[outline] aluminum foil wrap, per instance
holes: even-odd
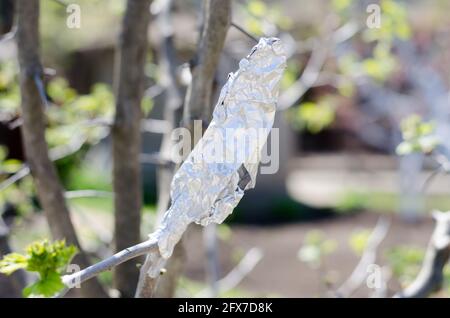
[[[248,56],[240,61],[239,70],[229,75],[227,83],[223,87],[213,113],[213,119],[202,137],[176,173],[171,184],[171,206],[164,216],[157,231],[149,236],[158,240],[159,251],[149,255],[152,264],[148,273],[151,277],[156,277],[164,263],[171,255],[175,245],[180,239],[189,224],[194,222],[205,226],[211,222],[222,223],[233,210],[244,195],[244,191],[254,187],[261,153],[273,124],[278,96],[279,84],[286,66],[286,55],[280,40],[275,38],[261,38]]]

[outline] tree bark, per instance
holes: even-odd
[[[192,71],[192,82],[188,88],[185,101],[184,116],[184,121],[186,125],[193,120],[209,120],[211,116],[212,112],[211,98],[214,78],[224,44],[226,35],[231,22],[231,0],[205,0],[203,10],[203,21],[204,23],[198,48],[197,54]]]
[[[224,44],[226,35],[231,22],[231,0],[205,0],[203,7],[203,20],[204,24],[202,30],[195,63],[192,73],[192,81],[189,85],[185,100],[183,118],[185,126],[190,129],[192,136],[193,130],[193,120],[198,120],[209,121],[212,111],[211,98],[214,78]],[[183,249],[182,240],[175,247],[173,255],[168,261],[166,267],[166,273],[160,278],[153,279],[147,275],[144,271],[141,271],[141,282],[136,293],[136,297],[173,297],[175,292],[176,285],[183,268],[183,259],[185,254]],[[148,267],[144,263],[143,270]],[[157,280],[161,280],[158,284]]]
[[[139,158],[141,150],[141,142],[140,123],[142,118],[141,103],[144,81],[144,71],[147,49],[147,32],[150,19],[150,0],[128,0],[120,38],[118,57],[116,67],[116,113],[112,131],[113,149],[113,184],[115,197],[114,201],[115,207],[115,228],[114,235],[116,252],[141,242],[140,231],[142,198],[141,171]],[[122,297],[133,297],[139,273],[136,265],[139,259],[135,259],[119,266],[115,269],[114,276],[115,287],[120,291]]]
[[[39,52],[39,0],[34,0],[16,0],[18,20],[17,37],[18,53],[20,68],[20,80],[21,102],[23,123],[22,128],[23,139],[26,156],[36,187],[38,197],[46,216],[53,239],[65,239],[68,244],[74,244],[79,248],[80,252],[73,261],[83,267],[89,266],[89,262],[82,250],[73,225],[70,218],[70,214],[64,198],[64,192],[55,167],[49,156],[45,135],[45,121],[44,106],[37,85],[41,80],[42,74]],[[85,297],[103,297],[107,295],[97,280],[91,280],[82,291]]]

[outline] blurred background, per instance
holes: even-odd
[[[255,43],[251,37],[276,36],[282,40],[288,53],[288,67],[282,82],[275,127],[279,128],[279,143],[270,147],[280,164],[277,174],[258,175],[255,189],[249,191],[230,217],[210,233],[197,226],[185,237],[186,260],[176,296],[308,297],[349,296],[392,296],[413,282],[420,270],[436,223],[432,216],[432,210],[448,211],[450,207],[450,183],[448,158],[450,153],[450,3],[445,0],[395,0],[248,1],[234,0],[232,19],[236,26],[230,26],[215,77],[215,102],[228,73],[236,70],[240,59],[246,56]],[[82,244],[95,260],[111,255],[113,220],[111,142],[106,127],[76,123],[112,118],[114,111],[113,76],[116,45],[126,1],[72,0],[81,7],[81,28],[66,28],[67,10],[59,1],[41,0],[41,46],[46,92],[50,101],[46,136],[50,148],[58,152],[56,164],[66,190],[72,216]],[[142,105],[147,120],[143,131],[142,160],[144,201],[142,233],[151,233],[155,222],[158,196],[158,167],[152,155],[160,150],[163,136],[167,134],[165,72],[161,63],[164,39],[170,33],[174,49],[169,61],[173,67],[177,88],[183,97],[191,77],[189,67],[196,50],[201,22],[201,0],[154,0],[151,7],[152,19],[148,32],[150,42],[145,70],[146,80],[145,95]],[[1,234],[1,256],[9,249],[21,250],[32,241],[50,236],[46,221],[37,202],[31,176],[22,176],[24,157],[21,138],[20,100],[16,43],[9,38],[14,22],[12,0],[0,0],[0,138],[0,207],[7,234]],[[0,297],[15,295],[14,285],[10,277],[0,275]],[[450,291],[450,268],[444,267],[444,285],[432,296],[448,298]],[[381,285],[375,288],[369,284],[367,264],[376,264],[373,270],[381,276]],[[105,284],[111,284],[111,273],[105,272],[100,277]],[[20,181],[11,182],[11,177],[20,175]]]

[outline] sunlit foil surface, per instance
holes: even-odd
[[[159,251],[148,256],[152,262],[148,274],[154,278],[158,275],[165,262],[171,255],[175,245],[180,239],[189,224],[194,222],[205,226],[212,222],[221,224],[243,197],[245,191],[254,187],[261,152],[274,121],[280,81],[286,67],[286,55],[281,40],[274,38],[261,38],[258,44],[254,46],[249,55],[240,61],[238,71],[230,74],[227,82],[222,89],[213,113],[213,119],[202,137],[176,173],[171,184],[171,206],[164,216],[157,231],[149,236],[158,240]],[[255,142],[255,131],[258,135]]]

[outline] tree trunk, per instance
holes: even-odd
[[[113,149],[113,177],[115,213],[115,250],[120,251],[141,241],[140,232],[142,194],[140,158],[141,142],[140,123],[142,118],[141,103],[144,81],[144,71],[147,49],[147,32],[150,19],[150,0],[128,0],[120,39],[118,56],[116,68],[116,93],[117,97],[116,106],[116,113],[112,131]],[[136,266],[140,259],[134,259],[119,266],[115,269],[114,276],[115,287],[120,291],[122,297],[133,297],[139,273]]]
[[[214,105],[211,104],[211,98],[214,78],[224,44],[226,35],[231,22],[231,0],[205,0],[203,8],[203,21],[204,23],[198,48],[197,54],[192,71],[192,81],[188,88],[185,101],[184,116],[185,125],[190,126],[192,120],[202,120],[209,121],[212,113],[212,109]]]
[[[73,225],[70,218],[70,214],[64,198],[64,190],[61,184],[55,167],[48,154],[48,148],[45,137],[45,122],[44,105],[37,85],[42,79],[42,68],[39,55],[39,0],[18,0],[16,4],[18,18],[17,39],[20,70],[20,80],[21,102],[23,123],[22,128],[23,139],[27,162],[30,168],[36,187],[38,197],[46,216],[53,239],[65,239],[68,244],[73,244],[80,248],[80,252],[73,261],[83,267],[89,266],[89,262],[80,245]],[[103,297],[107,295],[97,280],[91,280],[82,291],[85,297]]]

